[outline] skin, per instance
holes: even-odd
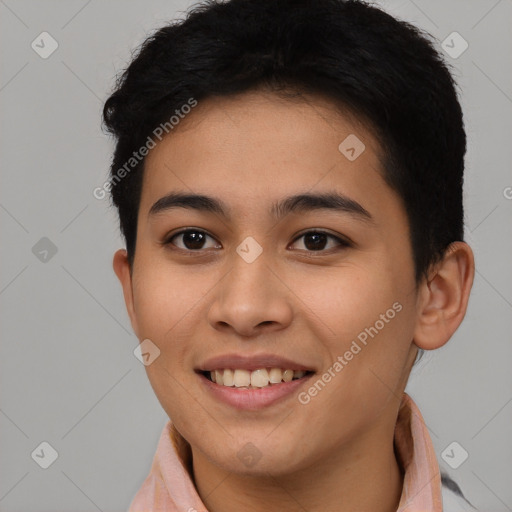
[[[193,456],[193,476],[199,494],[211,512],[287,510],[330,511],[394,511],[399,503],[403,481],[393,450],[393,433],[401,398],[418,348],[429,350],[445,345],[464,317],[474,274],[473,253],[467,244],[458,241],[449,247],[443,260],[432,269],[428,279],[416,284],[406,212],[400,198],[381,178],[378,143],[359,121],[336,111],[331,103],[319,97],[304,96],[302,101],[286,101],[271,94],[257,91],[235,97],[208,99],[201,103],[147,155],[139,214],[135,260],[131,270],[124,250],[116,251],[113,267],[122,285],[127,308],[134,331],[141,341],[149,337],[162,353],[146,370],[158,399],[180,433],[190,443]],[[397,301],[403,308],[306,406],[295,396],[259,411],[241,411],[219,402],[206,392],[194,370],[209,357],[229,353],[273,353],[310,365],[320,377],[367,327],[372,326]],[[278,222],[267,213],[271,203],[294,193],[338,191],[361,204],[373,217],[370,223],[348,213],[326,210],[289,214]],[[152,215],[148,211],[156,201],[171,191],[202,193],[222,199],[230,208],[231,221],[217,214],[178,208]],[[349,161],[337,148],[349,134],[356,134],[367,148],[355,161]],[[264,251],[253,263],[247,263],[235,250],[247,236],[253,237]],[[303,232],[319,230],[353,241],[350,247],[328,237],[323,247],[315,251]],[[167,244],[163,243],[184,228],[205,231],[209,236],[197,250],[180,235]],[[250,441],[262,454],[258,463],[248,468],[236,455]]]

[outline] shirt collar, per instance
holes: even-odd
[[[428,431],[420,411],[410,396],[404,393],[400,406],[394,436],[395,454],[404,474],[403,489],[397,512],[442,512],[441,478],[436,454]]]
[[[403,488],[397,512],[442,512],[441,478],[434,448],[426,426],[418,408],[410,396],[404,393],[400,404],[394,436],[395,453],[404,475]],[[152,510],[185,511],[194,509],[198,512],[209,512],[197,492],[193,481],[191,448],[169,419],[162,431],[150,473],[132,501],[128,512],[138,512]]]

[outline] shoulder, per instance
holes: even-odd
[[[477,510],[467,499],[462,492],[458,484],[446,474],[442,472],[441,475],[443,507],[443,512],[477,512]]]

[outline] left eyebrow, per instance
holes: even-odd
[[[271,206],[270,212],[277,220],[290,213],[303,213],[316,210],[332,210],[342,213],[349,214],[360,220],[368,222],[374,222],[372,215],[358,202],[342,194],[332,192],[328,193],[309,194],[311,193],[294,195],[279,201]]]
[[[287,197],[272,204],[269,211],[270,215],[278,220],[290,213],[303,213],[318,210],[332,210],[353,216],[359,220],[372,223],[374,222],[372,215],[358,202],[342,194],[332,192],[313,194],[309,193],[299,194]],[[156,201],[152,206],[149,212],[150,216],[176,208],[184,208],[218,214],[230,222],[231,218],[227,205],[220,199],[201,194],[193,194],[178,192],[172,192]]]

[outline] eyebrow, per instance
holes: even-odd
[[[290,213],[302,213],[320,210],[332,210],[350,215],[359,220],[373,223],[374,219],[368,211],[358,202],[342,194],[333,192],[329,193],[304,193],[287,197],[271,205],[268,213],[276,219],[280,219]],[[151,216],[177,208],[184,208],[221,215],[227,220],[231,220],[228,206],[220,199],[201,194],[193,194],[178,192],[171,192],[154,203],[149,212]]]

